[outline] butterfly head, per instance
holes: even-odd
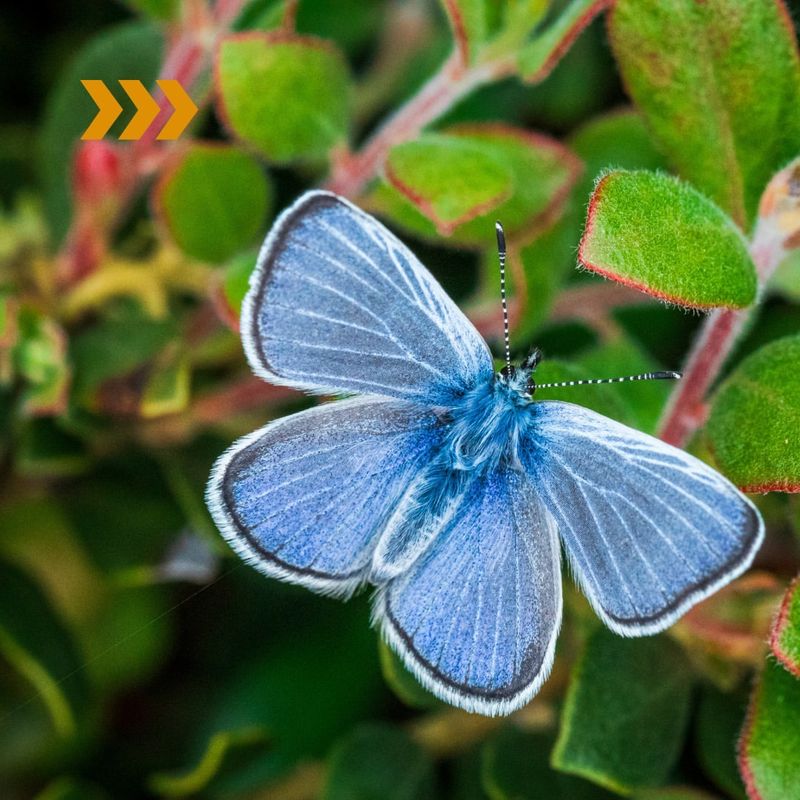
[[[536,383],[533,376],[537,366],[542,358],[542,353],[538,348],[534,348],[524,360],[517,366],[507,365],[497,374],[497,380],[529,401],[532,397],[536,389]]]

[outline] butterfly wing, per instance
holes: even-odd
[[[280,419],[236,442],[214,465],[207,493],[208,505],[219,528],[237,553],[264,573],[324,593],[345,596],[353,592],[366,579],[377,538],[393,505],[399,500],[420,466],[428,461],[439,437],[439,423],[434,414],[406,403],[380,398],[359,397],[324,405]]]
[[[649,635],[670,626],[686,610],[747,569],[763,538],[763,521],[754,505],[719,473],[687,453],[580,406],[561,402],[539,402],[533,406],[534,422],[522,456],[524,464],[554,519],[575,575],[598,615],[616,632],[628,636]]]
[[[528,479],[519,470],[503,469],[473,480],[458,501],[459,510],[408,570],[379,589],[373,612],[387,639],[422,683],[439,698],[467,710],[489,715],[506,714],[527,703],[547,677],[553,661],[556,637],[561,618],[561,587],[557,534]]]
[[[302,196],[275,224],[261,251],[242,310],[241,335],[253,371],[268,380],[319,393],[368,393],[426,402],[429,406],[474,383],[481,374],[492,374],[492,361],[488,348],[476,330],[413,254],[381,224],[342,198],[327,192],[313,191]]]

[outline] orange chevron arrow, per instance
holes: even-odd
[[[98,107],[98,112],[81,137],[82,140],[98,140],[102,139],[122,112],[122,107],[101,80],[81,80],[82,84]]]
[[[146,89],[140,80],[119,80],[120,84],[133,102],[137,110],[135,115],[120,136],[120,140],[139,140],[158,115],[160,108],[158,104]]]
[[[189,123],[198,112],[198,108],[178,80],[171,79],[158,79],[157,83],[164,93],[167,99],[173,106],[174,112],[157,136],[157,140],[175,140],[182,134]]]

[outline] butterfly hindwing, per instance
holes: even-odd
[[[323,393],[370,393],[435,404],[484,375],[492,375],[492,361],[488,348],[473,326],[406,246],[376,220],[343,199],[326,192],[308,192],[279,218],[262,248],[242,310],[241,334],[248,358],[256,373],[272,382]]]
[[[508,713],[527,702],[546,678],[551,666],[561,615],[561,587],[558,543],[555,530],[528,479],[518,470],[504,468],[476,478],[463,488],[464,496],[456,501],[460,511],[451,517],[420,557],[402,574],[378,589],[374,612],[385,636],[424,686],[443,699],[465,709],[489,715]]]
[[[349,595],[365,581],[376,543],[392,507],[404,493],[420,467],[427,462],[439,438],[438,421],[432,413],[403,402],[366,397],[326,404],[280,419],[236,442],[218,461],[213,470],[207,493],[209,506],[220,529],[237,553],[266,574],[328,594]]]
[[[669,626],[690,607],[747,569],[763,538],[763,522],[753,504],[719,473],[689,454],[585,408],[568,403],[547,401],[534,404],[534,422],[523,450],[523,463],[558,527],[559,534],[576,576],[596,611],[612,630],[627,636],[649,635]]]

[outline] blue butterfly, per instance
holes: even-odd
[[[534,400],[536,353],[519,367],[496,373],[487,344],[413,253],[377,221],[337,195],[312,190],[281,215],[264,243],[242,308],[241,335],[250,366],[262,378],[317,394],[355,394],[275,421],[236,442],[214,465],[206,498],[217,525],[237,553],[265,574],[324,594],[347,597],[367,583],[375,586],[374,621],[411,671],[435,696],[467,710],[489,715],[507,714],[531,700],[551,670],[562,611],[560,544],[586,597],[605,624],[623,637],[655,634],[748,567],[763,538],[763,521],[753,504],[720,474],[687,453],[580,406],[565,402]]]

